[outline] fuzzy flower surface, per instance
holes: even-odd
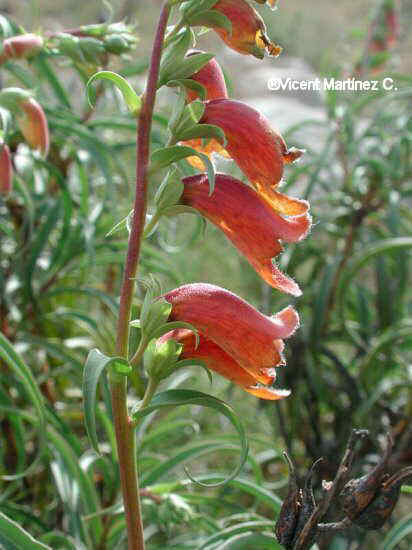
[[[307,201],[287,196],[276,189],[282,181],[285,165],[293,162],[302,156],[303,151],[295,148],[288,148],[282,136],[276,130],[272,128],[267,119],[257,110],[242,102],[230,99],[219,99],[206,102],[205,111],[199,123],[216,125],[224,131],[227,140],[225,150],[237,164],[261,196],[280,214],[291,216],[299,216],[305,214],[309,207]],[[221,153],[222,145],[211,139],[203,150],[201,145],[191,144],[196,148],[210,155],[212,150],[217,153]]]
[[[227,290],[217,286],[205,283],[195,283],[181,286],[163,295],[164,299],[172,305],[170,320],[188,322],[199,330],[202,335],[211,340],[228,354],[258,382],[265,384],[272,373],[273,367],[285,364],[283,354],[284,346],[283,339],[291,336],[299,326],[299,318],[297,313],[292,307],[288,307],[271,317],[265,316],[241,298]]]
[[[183,179],[184,187],[181,199],[182,203],[193,207],[211,222],[221,229],[238,250],[242,253],[267,284],[279,290],[295,296],[300,296],[301,292],[297,283],[280,271],[272,259],[283,251],[280,241],[291,242],[297,242],[306,237],[311,225],[311,219],[309,214],[293,218],[283,218],[253,189],[240,181],[230,176],[223,174],[216,174],[214,193],[209,194],[209,182],[206,174],[200,174]]]
[[[247,392],[259,398],[269,400],[276,400],[281,399],[290,395],[290,391],[286,390],[268,387],[260,384],[255,377],[241,366],[227,353],[212,340],[202,335],[200,336],[198,345],[196,347],[196,337],[192,331],[183,329],[177,329],[167,333],[159,339],[162,342],[172,339],[183,345],[183,348],[180,355],[180,359],[197,359],[203,362],[206,367],[229,380]],[[265,384],[272,384],[276,378],[275,371],[265,377]]]

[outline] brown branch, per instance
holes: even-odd
[[[328,511],[332,502],[340,489],[347,480],[355,453],[355,448],[357,441],[368,435],[368,430],[353,430],[351,435],[345,452],[332,485],[321,502],[316,507],[299,536],[294,545],[293,550],[307,550],[313,542],[313,538],[317,531],[319,522]]]

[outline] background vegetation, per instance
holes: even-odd
[[[403,2],[401,39],[383,73],[394,78],[399,89],[392,93],[344,94],[330,93],[297,101],[291,124],[283,117],[280,125],[288,144],[307,149],[304,160],[287,171],[285,189],[310,200],[315,224],[310,237],[296,247],[289,245],[279,264],[298,281],[305,294],[296,303],[303,325],[287,346],[288,366],[280,372],[277,386],[292,388],[292,397],[278,403],[262,403],[215,376],[211,387],[201,368],[182,371],[168,384],[205,390],[230,402],[244,423],[251,449],[241,477],[220,489],[203,489],[188,481],[182,465],[190,459],[190,471],[205,481],[219,480],[238,458],[238,439],[226,419],[194,406],[148,416],[138,431],[148,550],[168,548],[229,548],[277,548],[270,535],[286,488],[287,470],[280,453],[287,448],[303,473],[322,455],[314,480],[317,494],[321,495],[321,481],[332,479],[353,426],[370,429],[370,435],[358,450],[357,472],[376,462],[383,433],[391,429],[397,439],[390,466],[392,471],[411,464],[412,340],[410,250],[412,244],[411,185],[410,41],[406,31],[412,8]],[[127,240],[125,224],[110,232],[129,213],[133,197],[135,125],[117,94],[108,85],[98,85],[98,108],[92,111],[85,100],[85,81],[97,67],[43,54],[29,62],[11,62],[2,68],[2,85],[34,89],[46,112],[52,135],[51,153],[45,162],[24,147],[18,129],[11,125],[10,135],[16,169],[13,194],[0,200],[0,322],[3,336],[0,374],[1,474],[0,511],[51,548],[124,548],[124,522],[119,504],[119,484],[107,384],[101,383],[98,423],[103,458],[91,453],[84,429],[81,388],[82,370],[88,350],[94,346],[113,352],[115,312]],[[258,73],[248,73],[248,60],[219,51],[221,64],[231,55],[231,88],[264,109],[276,127],[276,110],[289,109],[288,98],[268,92],[265,84],[278,62],[286,69],[303,60],[304,70],[322,75],[345,75],[362,54],[372,2],[317,2],[307,14],[306,2],[286,1],[272,17],[269,31],[286,49],[286,61],[263,61]],[[162,223],[160,232],[145,242],[141,277],[155,272],[166,290],[185,282],[202,280],[228,287],[269,315],[292,301],[265,286],[219,232],[209,225],[204,240],[198,219],[185,215]],[[107,10],[96,1],[73,8],[73,2],[2,2],[0,13],[32,30],[58,30],[107,18]],[[411,544],[410,495],[405,492],[384,534],[358,531],[320,541],[320,549],[408,549]],[[157,6],[113,1],[116,17],[130,16],[138,22],[139,45],[131,54],[107,59],[107,66],[130,78],[141,91]],[[154,149],[164,144],[173,91],[161,94],[152,137]],[[216,50],[217,37],[211,32],[203,38],[202,48],[212,41]],[[140,285],[135,307],[137,315],[144,288]],[[245,73],[254,84],[244,86]],[[239,173],[225,162],[224,169]]]

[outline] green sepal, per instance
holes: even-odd
[[[20,104],[30,98],[33,97],[33,93],[27,90],[22,89],[17,87],[8,87],[10,88],[5,88],[0,91],[0,106],[4,107],[10,111],[15,113],[20,111]]]
[[[193,26],[203,26],[213,28],[217,27],[222,28],[227,31],[231,36],[232,32],[232,23],[228,17],[216,10],[207,10],[205,11],[196,13],[187,18],[188,23]]]
[[[195,100],[189,104],[185,107],[179,120],[173,129],[171,128],[173,134],[177,135],[191,128],[198,123],[203,115],[205,108],[205,106],[203,102],[199,100]]]
[[[192,34],[190,29],[186,28],[177,35],[177,36],[166,49],[166,51],[162,57],[159,72],[159,87],[172,79],[176,79],[175,71],[177,66],[180,64],[184,57],[192,42]]]
[[[164,209],[177,204],[183,192],[184,185],[177,175],[175,169],[172,169],[167,176],[166,176],[157,190],[154,198],[154,202],[159,213]]]
[[[204,162],[208,176],[210,191],[210,196],[213,192],[215,183],[215,170],[213,165],[207,155],[201,153],[190,147],[184,146],[173,146],[160,149],[153,152],[151,159],[151,170],[156,171],[166,167],[175,162],[177,162],[191,156],[197,156]]]
[[[224,132],[220,127],[214,125],[204,124],[198,124],[184,130],[176,136],[177,141],[185,141],[198,138],[215,139],[225,147],[226,145],[226,140]]]
[[[80,46],[80,41],[78,37],[71,35],[67,33],[58,33],[60,34],[56,37],[58,41],[58,49],[60,54],[65,55],[70,58],[79,63],[85,63],[86,61]]]
[[[140,326],[142,333],[147,340],[152,339],[152,334],[156,329],[158,327],[166,323],[170,315],[173,306],[163,298],[157,298],[153,299],[153,293],[149,290],[146,295],[142,305],[140,320]]]
[[[179,86],[184,89],[189,89],[195,91],[198,95],[201,100],[205,101],[207,96],[207,92],[204,86],[198,82],[189,78],[183,79],[170,80],[167,84],[168,87],[174,87]]]
[[[90,37],[82,37],[79,41],[79,45],[84,56],[87,62],[94,64],[98,64],[101,60],[102,57],[105,52],[105,49],[102,42],[96,38]]]
[[[125,52],[130,50],[132,46],[128,40],[124,36],[120,34],[111,34],[106,36],[104,40],[104,46],[105,50],[111,53],[119,55]]]
[[[183,3],[180,9],[183,13],[184,19],[196,13],[205,11],[209,10],[215,6],[218,0],[188,0]]]
[[[159,343],[155,339],[151,340],[146,349],[143,356],[143,363],[148,376],[157,380],[158,381],[168,377],[173,371],[183,348],[183,345],[172,339]]]

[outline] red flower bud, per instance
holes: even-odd
[[[214,27],[214,29],[224,42],[230,47],[236,51],[243,54],[251,54],[258,58],[263,59],[265,51],[270,55],[277,57],[282,52],[282,48],[278,45],[274,44],[267,36],[265,23],[257,11],[253,8],[244,0],[218,0],[212,9],[221,13],[227,17],[232,23],[232,32],[230,33],[221,27]]]
[[[172,331],[166,334],[159,339],[161,341],[172,339],[183,345],[183,349],[180,355],[180,359],[199,359],[210,369],[231,381],[247,392],[259,398],[270,400],[276,400],[281,399],[290,395],[290,390],[284,390],[274,389],[259,385],[256,378],[238,364],[235,360],[213,341],[200,334],[199,343],[196,347],[196,338],[192,331],[179,329]],[[274,382],[276,373],[272,372],[271,375],[266,375],[265,384],[270,384]]]
[[[273,262],[272,258],[280,253],[283,249],[278,239],[288,242],[296,242],[304,239],[310,229],[311,219],[308,214],[299,217],[286,219],[278,215],[269,204],[260,197],[252,188],[237,180],[227,175],[217,173],[213,195],[209,195],[209,182],[205,173],[183,179],[184,189],[181,199],[183,203],[191,206],[222,230],[231,241],[248,260],[257,272],[267,283],[273,287],[296,296],[302,295],[299,287],[295,282],[280,271]]]
[[[18,58],[29,58],[37,53],[43,46],[43,39],[38,35],[28,33],[28,34],[19,35],[8,38],[3,42],[3,50],[7,59]]]
[[[22,112],[17,118],[20,129],[25,139],[31,148],[39,150],[46,157],[49,149],[49,131],[46,117],[42,107],[35,99],[29,98],[20,103],[19,106]]]
[[[239,297],[225,289],[205,283],[197,283],[182,286],[164,295],[165,300],[172,304],[171,320],[185,321],[196,327],[206,338],[210,339],[227,353],[259,382],[265,384],[273,367],[284,364],[282,353],[284,348],[283,339],[291,336],[299,326],[299,318],[297,313],[292,307],[288,307],[272,317],[265,316]]]
[[[224,131],[227,142],[225,148],[251,182],[262,197],[278,212],[285,215],[298,216],[306,213],[309,205],[306,201],[289,197],[275,190],[282,178],[285,164],[296,161],[304,152],[294,148],[288,149],[282,136],[271,127],[267,119],[258,111],[242,102],[229,99],[221,99],[207,102],[203,116],[199,122],[218,126]],[[209,150],[204,152],[210,153],[211,148],[218,153],[222,148],[221,144],[214,146],[209,142]],[[191,145],[197,149],[201,148],[198,143],[192,142]]]
[[[11,192],[12,188],[13,173],[13,169],[11,160],[11,156],[9,148],[6,144],[2,144],[0,151],[0,195],[7,196]]]
[[[226,85],[222,69],[215,59],[212,59],[196,73],[190,76],[191,79],[204,86],[206,90],[206,99],[210,100],[215,99],[226,98],[228,97]],[[194,101],[195,99],[199,99],[198,95],[195,91],[188,88],[187,93],[188,102]],[[204,52],[197,50],[193,50],[187,55],[189,56]]]

